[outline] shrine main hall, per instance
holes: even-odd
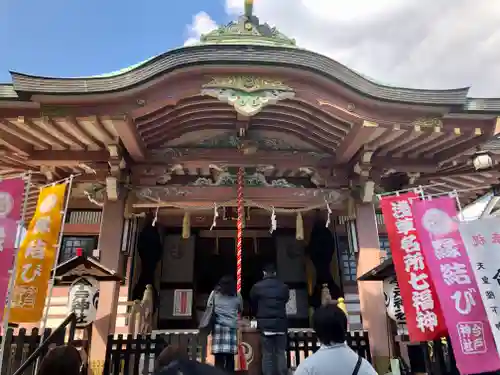
[[[195,329],[207,296],[219,276],[235,270],[235,210],[237,195],[237,171],[243,168],[245,217],[243,248],[243,296],[259,277],[263,262],[275,262],[280,275],[293,291],[293,307],[289,315],[293,328],[309,327],[309,304],[315,290],[315,266],[309,253],[313,227],[319,222],[326,224],[333,239],[329,267],[336,287],[346,301],[351,330],[367,329],[374,363],[388,361],[388,325],[381,282],[357,282],[357,277],[378,266],[390,253],[383,220],[379,212],[377,194],[424,185],[427,194],[445,194],[456,189],[464,206],[490,190],[498,181],[500,99],[468,97],[469,88],[434,90],[396,87],[380,84],[325,56],[299,47],[294,40],[260,20],[249,10],[238,19],[203,36],[197,45],[177,48],[115,73],[81,78],[40,77],[11,71],[12,82],[0,85],[0,177],[9,178],[32,170],[31,182],[35,187],[73,176],[73,183],[63,233],[59,264],[77,255],[77,248],[120,276],[121,282],[101,282],[97,320],[93,323],[90,355],[92,360],[103,359],[108,333],[126,333],[128,301],[134,300],[140,272],[138,240],[149,218],[155,218],[155,229],[162,242],[154,286],[159,300],[153,321],[153,330]],[[55,287],[49,310],[48,326],[57,326],[67,314],[67,286]],[[27,221],[35,208],[38,188],[30,189]],[[178,300],[181,290],[187,291],[184,307],[179,311]]]

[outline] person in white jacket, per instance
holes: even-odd
[[[297,368],[294,375],[378,375],[371,364],[355,352],[345,343],[347,331],[347,316],[339,307],[334,304],[327,304],[318,308],[315,312],[313,318],[313,326],[321,345],[319,349],[313,354],[305,359]]]

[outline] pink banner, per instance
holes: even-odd
[[[16,236],[21,215],[25,185],[23,178],[17,178],[0,181],[0,322],[3,318],[10,277],[9,271],[12,269],[14,261]]]
[[[457,212],[455,199],[448,197],[442,197],[433,200],[415,201],[412,206],[416,228],[419,233],[425,259],[437,292],[451,340],[458,368],[462,374],[473,374],[496,371],[500,368],[500,359],[497,352],[493,336],[471,265],[458,229]]]

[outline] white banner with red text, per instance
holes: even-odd
[[[482,219],[459,223],[459,230],[467,252],[471,262],[472,267],[493,335],[497,348],[500,348],[500,217],[489,217]]]

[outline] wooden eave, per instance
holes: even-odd
[[[71,283],[80,277],[85,276],[90,276],[94,278],[98,281],[122,281],[122,277],[114,271],[109,269],[104,266],[97,260],[91,257],[83,256],[76,256],[60,264],[51,271],[55,275],[56,285],[66,285]]]
[[[108,161],[109,155],[106,146],[120,142],[115,128],[116,120],[112,118],[103,116],[79,117],[26,117],[20,116],[12,118],[0,118],[0,167],[0,173],[11,173],[11,170],[21,171],[32,170],[38,172],[43,168],[49,168],[55,180],[66,177],[70,174],[85,174],[96,163]]]
[[[393,262],[392,258],[387,258],[389,259],[384,260],[381,264],[359,277],[357,281],[383,281],[391,277],[395,277],[395,271]]]
[[[10,100],[15,101],[20,99],[12,84],[0,84],[0,100],[6,100],[4,101]]]
[[[35,208],[39,190],[39,186],[74,175],[76,183],[88,180],[97,182],[103,181],[108,173],[110,156],[107,149],[108,145],[120,143],[115,127],[116,121],[108,116],[67,117],[34,115],[29,108],[26,113],[32,116],[0,117],[0,178],[10,178],[28,171],[32,171],[32,187],[27,204],[26,221],[30,220]]]
[[[383,175],[390,170],[394,173],[420,173],[423,180],[426,173],[439,173],[440,169],[452,164],[460,163],[471,166],[473,152],[495,134],[497,120],[495,116],[471,116],[461,117],[444,115],[437,118],[439,126],[429,127],[418,122],[415,111],[400,111],[398,122],[366,115],[357,110],[347,110],[344,102],[326,101],[320,102],[308,101],[302,90],[298,98],[282,101],[264,108],[260,113],[248,119],[246,125],[249,132],[271,130],[293,135],[308,143],[314,148],[328,156],[313,160],[305,158],[299,160],[291,155],[287,156],[299,166],[308,166],[318,169],[331,168],[325,173],[341,184],[345,184],[353,166],[366,154],[370,153],[370,160],[363,162],[370,171]],[[194,175],[203,174],[195,169],[205,169],[204,175],[209,175],[209,164],[219,163],[233,165],[264,164],[264,151],[248,157],[235,150],[207,150],[193,146],[176,148],[168,143],[184,135],[208,129],[230,132],[235,130],[239,117],[232,107],[213,99],[195,95],[176,101],[171,99],[164,107],[158,106],[135,118],[138,133],[151,153],[140,167],[144,172],[169,165],[180,164],[183,174]],[[280,156],[276,153],[266,160],[282,171],[287,168],[286,160],[278,160]],[[336,178],[340,172],[343,179]],[[154,171],[149,180],[155,176]]]

